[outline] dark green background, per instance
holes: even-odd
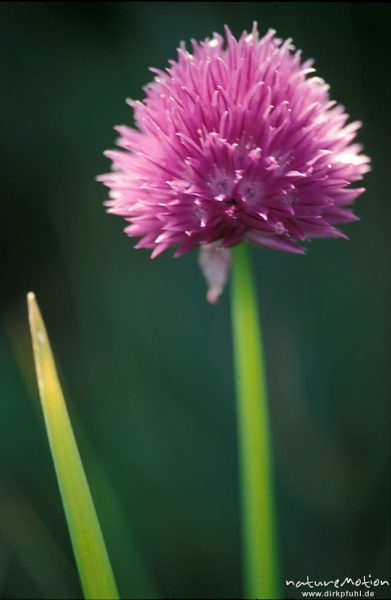
[[[283,37],[292,37],[306,58],[315,57],[318,71],[331,85],[331,95],[365,123],[359,137],[373,161],[373,171],[366,179],[367,192],[356,205],[361,221],[345,228],[352,241],[314,240],[305,258],[257,249],[252,253],[262,311],[274,444],[280,542],[284,573],[287,578],[390,577],[389,462],[390,316],[390,43],[391,5],[379,3],[200,3],[46,3],[3,2],[0,7],[1,222],[0,461],[0,591],[4,598],[76,598],[80,592],[36,393],[26,319],[25,292],[35,290],[52,339],[81,448],[123,597],[229,598],[241,596],[240,543],[236,433],[228,291],[218,308],[207,305],[195,252],[173,261],[169,253],[151,262],[146,251],[134,251],[120,219],[104,214],[105,189],[93,179],[110,167],[102,152],[114,144],[113,124],[133,122],[125,97],[142,98],[142,87],[150,80],[148,66],[165,67],[181,40],[206,37],[227,23],[237,36],[257,19],[262,34],[271,26]]]

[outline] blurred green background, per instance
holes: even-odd
[[[257,19],[262,34],[271,26],[283,37],[292,37],[306,58],[315,57],[318,73],[331,84],[331,95],[346,106],[352,118],[365,122],[359,137],[373,161],[373,171],[366,179],[367,192],[356,205],[361,221],[345,228],[352,241],[322,240],[313,242],[305,258],[257,249],[252,252],[262,310],[274,444],[280,544],[286,578],[390,577],[390,422],[389,418],[391,205],[389,196],[390,150],[389,3],[182,2],[2,3],[0,7],[1,118],[2,122],[1,264],[0,411],[0,593],[3,598],[75,598],[81,595],[36,392],[25,306],[25,292],[35,290],[48,327],[121,593],[124,598],[225,598],[242,596],[236,431],[228,292],[218,308],[208,306],[195,252],[173,261],[169,253],[152,262],[147,252],[133,250],[131,241],[122,233],[123,221],[104,213],[105,189],[93,179],[110,168],[102,150],[114,146],[113,125],[133,122],[125,97],[142,98],[142,88],[150,79],[149,66],[164,68],[181,40],[206,37],[227,23],[237,36]]]

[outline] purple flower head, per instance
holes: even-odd
[[[128,224],[125,230],[128,235],[141,238],[135,248],[152,248],[152,258],[173,246],[178,256],[198,246],[221,250],[247,240],[257,245],[301,254],[305,251],[298,243],[317,237],[347,237],[334,226],[358,220],[349,207],[365,189],[348,187],[369,170],[369,159],[361,153],[361,146],[353,142],[360,122],[348,123],[344,107],[329,99],[327,83],[313,75],[312,60],[301,62],[301,51],[295,51],[290,39],[282,42],[271,29],[261,40],[255,23],[251,33],[244,32],[238,41],[226,27],[226,39],[215,33],[212,38],[200,43],[193,40],[191,53],[181,43],[177,61],[171,61],[166,71],[151,69],[156,78],[145,87],[144,101],[128,101],[134,110],[137,129],[121,126],[117,127],[119,149],[105,153],[113,161],[113,171],[99,178],[110,190],[108,212],[124,217]]]

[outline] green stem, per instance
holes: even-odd
[[[232,313],[233,339],[237,400],[242,522],[242,545],[244,569],[245,598],[279,599],[279,574],[273,492],[269,421],[260,328],[254,283],[252,276],[248,246],[242,243],[234,249],[234,255],[232,279]]]

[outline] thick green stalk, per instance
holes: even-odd
[[[248,246],[242,243],[234,249],[232,281],[232,315],[234,355],[237,401],[238,435],[242,522],[242,549],[245,598],[279,599],[279,574],[272,475],[272,464],[270,442],[270,430],[260,328],[255,289],[251,269]]]
[[[58,378],[55,364],[47,334],[34,293],[28,293],[28,310],[38,384],[49,442],[77,565],[85,599],[90,600],[117,600],[118,594],[105,544],[69,418],[64,398]]]

